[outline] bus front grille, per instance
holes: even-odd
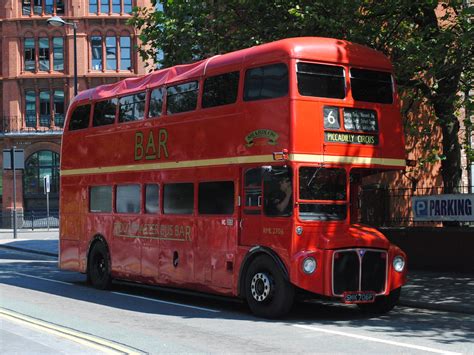
[[[341,295],[345,292],[356,291],[373,291],[377,294],[381,294],[385,291],[387,268],[387,251],[367,249],[351,249],[335,251],[333,255],[333,295]]]

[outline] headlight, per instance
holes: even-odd
[[[308,257],[304,259],[302,265],[303,271],[307,274],[311,274],[316,270],[317,266],[317,264],[316,260],[312,257]]]
[[[393,260],[393,268],[398,272],[402,272],[404,269],[405,265],[405,261],[403,257],[401,256],[396,256]]]

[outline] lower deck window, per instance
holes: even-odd
[[[198,210],[200,214],[229,215],[233,214],[234,210],[234,183],[231,181],[221,181],[217,182],[204,182],[199,184]]]
[[[116,211],[119,213],[140,213],[140,185],[118,185],[116,189]]]
[[[163,208],[165,214],[192,214],[194,206],[194,187],[192,183],[177,183],[173,184],[168,184],[164,185],[164,193]]]
[[[112,211],[112,186],[94,186],[90,188],[90,212],[101,213],[108,213]]]

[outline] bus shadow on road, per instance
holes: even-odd
[[[3,255],[2,271],[0,275],[0,283],[73,300],[85,302],[95,305],[151,315],[198,319],[239,320],[263,323],[279,323],[291,326],[296,324],[319,327],[325,326],[352,327],[370,332],[373,337],[377,332],[381,336],[391,335],[402,339],[406,336],[423,338],[427,337],[440,344],[471,343],[474,336],[474,322],[469,315],[439,312],[401,307],[397,307],[390,313],[380,316],[371,316],[360,312],[356,306],[331,303],[323,301],[314,301],[296,302],[291,312],[282,319],[270,320],[259,318],[252,315],[244,302],[230,298],[167,288],[122,282],[114,282],[111,289],[103,291],[92,288],[86,283],[86,276],[75,272],[60,271],[48,260],[10,261]]]

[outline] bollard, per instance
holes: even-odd
[[[34,211],[32,211],[31,214],[31,221],[32,225],[31,226],[33,232],[34,230]]]

